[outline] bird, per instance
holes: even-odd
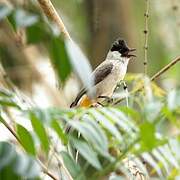
[[[94,105],[92,104],[101,104],[101,102],[105,99],[111,99],[111,98],[116,87],[119,82],[123,80],[126,74],[129,61],[133,58],[131,57],[136,57],[136,55],[132,53],[137,49],[133,48],[129,48],[126,43],[125,40],[118,38],[111,46],[104,61],[99,65],[97,67],[92,73],[92,77],[93,81],[94,81],[93,86],[88,89],[83,87],[77,95],[74,101],[71,103],[70,108],[79,107],[89,107]],[[91,96],[89,95],[91,90],[95,90],[95,95]]]

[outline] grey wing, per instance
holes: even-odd
[[[108,63],[100,64],[94,71],[92,74],[92,76],[94,79],[94,85],[98,84],[100,82],[108,76],[111,72],[113,68],[113,64],[110,62]],[[87,89],[83,88],[78,94],[76,98],[70,106],[70,108],[75,107],[78,103],[81,98],[87,91]]]
[[[104,79],[111,73],[113,68],[113,65],[110,61],[109,63],[105,63],[97,67],[94,71],[92,75],[94,79],[94,85],[98,84],[100,82]]]

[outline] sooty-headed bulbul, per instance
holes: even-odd
[[[94,81],[94,86],[90,89],[84,88],[79,92],[77,96],[73,102],[70,106],[71,108],[74,107],[89,107],[94,104],[96,103],[100,103],[102,100],[102,98],[111,98],[116,87],[119,81],[123,80],[127,71],[127,67],[130,59],[136,56],[130,52],[137,50],[133,48],[132,49],[128,47],[125,41],[121,39],[117,39],[112,45],[112,46],[109,51],[105,60],[93,71],[92,76],[92,77]],[[95,90],[95,96],[89,96],[89,91],[91,90]]]

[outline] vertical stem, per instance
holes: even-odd
[[[46,16],[50,18],[55,24],[56,22],[56,24],[61,32],[62,32],[65,38],[70,39],[71,39],[71,38],[62,20],[58,14],[56,10],[50,0],[38,0],[38,2],[44,12]]]
[[[171,4],[174,17],[176,24],[177,22],[177,27],[180,26],[179,15],[178,11],[179,13],[179,5],[175,0],[171,0]]]
[[[144,74],[147,75],[148,67],[148,41],[149,29],[148,25],[149,13],[149,0],[145,0],[146,4],[146,9],[144,14],[145,20],[145,27],[144,32],[143,30],[145,36],[144,49]]]

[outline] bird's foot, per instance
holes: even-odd
[[[105,99],[109,105],[110,104],[114,102],[113,101],[114,99],[110,97],[106,96],[100,96],[97,98]]]
[[[98,102],[94,103],[90,106],[93,107],[97,107],[95,108],[100,107],[104,107],[104,105],[102,103]]]

